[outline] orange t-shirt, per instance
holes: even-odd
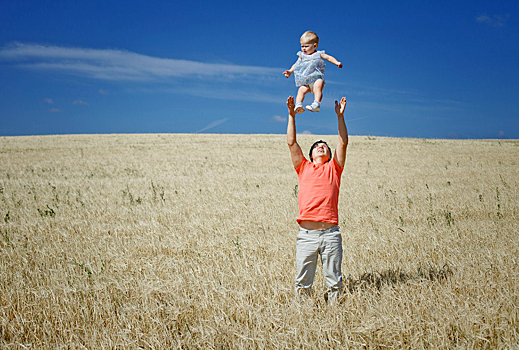
[[[315,164],[304,158],[302,162],[296,170],[299,180],[299,191],[298,196],[299,212],[298,223],[304,220],[319,222],[324,222],[338,224],[338,201],[341,176],[343,169],[336,163],[335,158],[324,164]]]

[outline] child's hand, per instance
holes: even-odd
[[[337,66],[338,68],[342,68],[343,66],[341,62],[338,62]]]
[[[291,70],[287,70],[282,73],[284,74],[286,78],[289,78],[292,74],[294,72],[289,71]]]

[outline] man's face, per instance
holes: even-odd
[[[326,157],[328,160],[330,157],[329,150],[327,145],[326,144],[321,142],[322,143],[319,143],[313,148],[312,153],[312,158],[315,159],[318,157]]]

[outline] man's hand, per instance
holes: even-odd
[[[342,68],[343,66],[341,62],[338,62],[337,65],[338,68]]]
[[[338,121],[338,127],[339,141],[336,148],[335,153],[335,159],[337,163],[340,167],[344,167],[345,163],[346,155],[346,151],[348,143],[348,135],[347,128],[345,124],[344,116],[344,112],[346,107],[346,97],[342,97],[340,101],[341,102],[335,101],[335,111],[337,115]]]
[[[293,96],[289,96],[287,99],[287,106],[289,113],[289,115],[295,117],[296,113],[295,112],[295,105],[294,98]]]
[[[287,129],[287,143],[290,151],[292,163],[296,170],[302,162],[304,158],[301,148],[297,142],[295,116],[296,114],[294,109],[295,109],[294,97],[290,95],[287,99],[287,106],[289,113]]]
[[[287,79],[288,78],[293,74],[293,72],[289,70],[285,70],[283,73]]]
[[[337,115],[337,117],[343,117],[346,106],[346,97],[342,97],[339,104],[337,100],[335,102],[335,111]]]

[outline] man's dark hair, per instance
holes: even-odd
[[[324,143],[328,148],[330,157],[329,158],[327,162],[331,160],[332,158],[332,154],[331,149],[328,144],[324,141],[323,140],[319,140],[315,142],[314,143],[311,147],[309,153],[310,161],[314,162],[313,161],[312,154],[313,149],[320,143]]]

